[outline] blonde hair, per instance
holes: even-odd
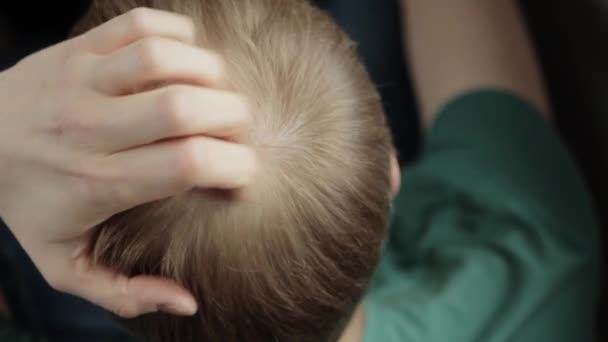
[[[100,225],[93,251],[95,261],[129,274],[153,274],[173,278],[193,292],[199,303],[199,312],[193,317],[174,317],[157,313],[131,321],[127,324],[150,341],[313,341],[336,340],[343,326],[364,293],[379,258],[389,218],[390,188],[389,169],[391,142],[378,94],[358,58],[353,44],[328,16],[305,1],[291,0],[97,0],[76,31],[84,31],[136,7],[145,6],[185,14],[193,18],[197,27],[200,46],[217,52],[225,58],[228,87],[254,100],[254,127],[248,142],[257,150],[262,168],[254,181],[252,194],[245,201],[218,191],[192,191],[177,197],[144,205],[117,215]]]

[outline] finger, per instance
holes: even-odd
[[[248,103],[245,98],[229,92],[207,88],[201,88],[189,86],[171,86],[147,92],[113,99],[106,109],[112,114],[104,117],[104,129],[99,131],[104,150],[118,151],[149,144],[161,140],[196,135],[200,135],[231,139],[239,142],[251,129],[251,117]]]
[[[219,56],[211,52],[180,42],[164,38],[146,38],[121,49],[101,59],[93,72],[92,86],[108,95],[121,95],[138,91],[160,83],[182,83],[211,86],[219,86],[222,76],[222,61]]]
[[[108,157],[105,163],[104,170],[108,170],[112,174],[103,176],[112,179],[121,179],[110,189],[104,189],[110,192],[108,202],[113,203],[120,209],[134,206],[176,195],[194,188],[235,189],[240,188],[248,184],[256,173],[257,163],[255,153],[253,149],[244,145],[206,137],[192,137],[188,138],[160,143],[121,152]],[[120,177],[113,176],[116,174],[123,175]]]
[[[99,54],[106,54],[146,37],[163,37],[180,41],[187,43],[192,43],[195,39],[195,28],[191,19],[181,15],[148,8],[137,8],[127,13],[117,17],[91,30],[78,38],[84,49],[92,53]]]
[[[151,276],[138,276],[131,278],[117,274],[110,270],[100,266],[92,265],[89,258],[84,256],[76,260],[76,267],[73,280],[68,283],[72,284],[63,290],[92,302],[124,318],[130,318],[153,312],[162,311],[178,315],[194,315],[197,310],[197,303],[190,293],[172,280]]]

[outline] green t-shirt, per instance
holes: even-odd
[[[588,193],[577,168],[556,134],[533,107],[519,98],[501,91],[479,90],[453,100],[441,112],[427,139],[421,159],[402,174],[402,190],[394,202],[394,220],[382,259],[365,301],[366,315],[365,342],[584,342],[594,340],[594,314],[600,283],[600,251],[596,219]]]

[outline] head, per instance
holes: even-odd
[[[193,317],[174,317],[158,313],[125,322],[137,333],[152,341],[336,341],[361,299],[378,261],[388,225],[391,190],[398,181],[391,173],[392,144],[379,96],[357,56],[353,44],[329,17],[305,1],[291,0],[98,0],[78,29],[86,30],[138,6],[154,7],[188,15],[194,19],[198,32],[198,44],[221,55],[225,62],[225,83],[228,88],[248,97],[253,104],[254,124],[246,142],[256,149],[260,167],[244,198],[234,192],[194,190],[176,197],[144,205],[117,215],[98,226],[93,250],[94,261],[131,275],[142,274],[161,275],[174,279],[191,291],[199,302],[199,312]]]

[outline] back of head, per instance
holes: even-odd
[[[154,313],[127,323],[149,341],[320,341],[335,340],[365,291],[379,257],[388,222],[390,195],[389,166],[391,143],[378,95],[356,55],[352,43],[330,18],[305,1],[293,0],[97,0],[79,29],[88,29],[138,6],[158,8],[188,15],[196,22],[200,46],[218,52],[225,58],[228,87],[254,101],[254,127],[247,140],[257,151],[261,168],[251,186],[251,193],[245,200],[216,191],[192,191],[177,197],[141,206],[117,215],[100,225],[93,251],[96,261],[132,275],[145,274],[163,275],[175,279],[193,292],[199,303],[199,312],[193,317],[183,318]]]

